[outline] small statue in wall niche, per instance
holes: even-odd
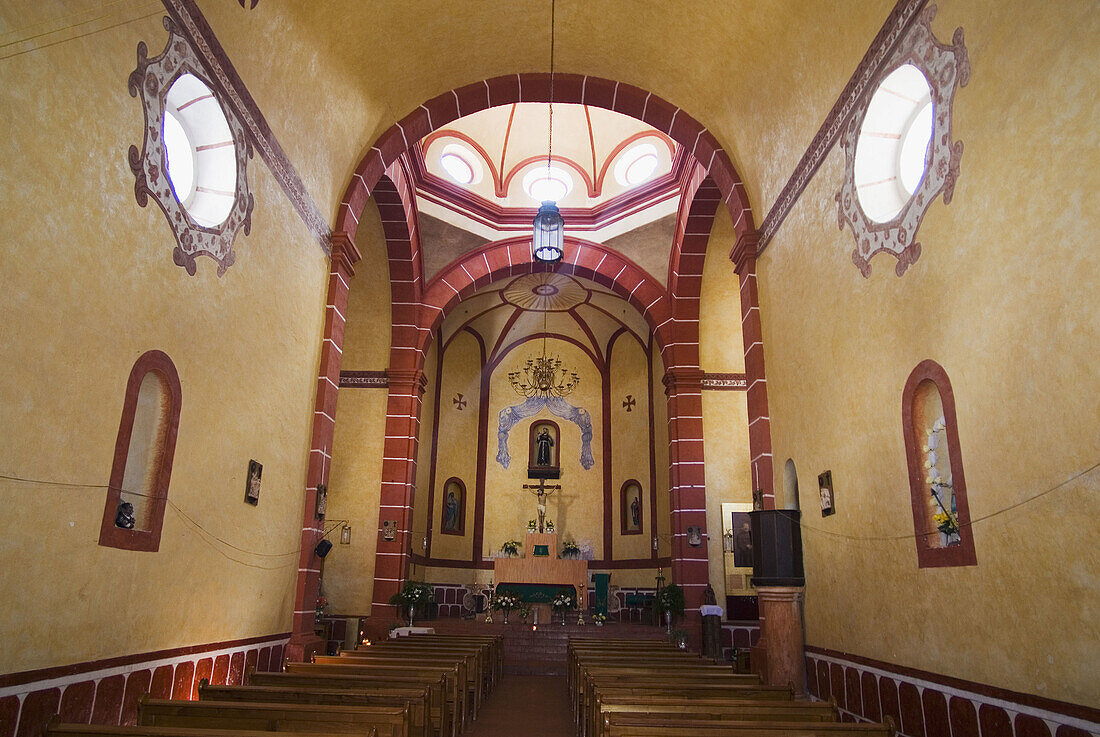
[[[540,431],[536,438],[537,450],[536,461],[536,465],[543,466],[547,466],[552,465],[552,448],[554,445],[554,441],[546,427],[543,427]]]
[[[716,595],[712,586],[708,584],[705,589],[704,594],[704,605],[717,605]]]
[[[115,526],[124,529],[134,529],[136,521],[134,513],[134,507],[130,502],[122,501],[118,507],[115,522]]]

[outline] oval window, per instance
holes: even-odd
[[[913,65],[905,64],[896,69],[884,79],[872,96],[857,139],[854,166],[854,183],[859,204],[868,218],[877,223],[889,222],[897,216],[909,201],[925,175],[929,145],[932,139],[934,107],[931,88],[925,75]]]
[[[193,74],[185,73],[175,80],[169,90],[165,101],[163,131],[167,172],[177,198],[192,219],[200,226],[214,228],[224,223],[232,210],[236,195],[237,167],[235,142],[227,120],[219,102],[207,85]]]
[[[659,165],[659,160],[656,147],[650,143],[640,143],[626,150],[619,158],[615,165],[614,174],[616,180],[622,187],[632,187],[643,183],[651,178]]]
[[[523,178],[523,189],[531,198],[538,202],[550,201],[557,202],[563,198],[572,190],[573,181],[569,173],[558,167],[552,166],[548,167],[539,166],[532,168]]]
[[[483,170],[478,156],[465,146],[454,143],[449,143],[443,147],[439,160],[440,166],[453,181],[465,185],[476,184],[482,180]]]

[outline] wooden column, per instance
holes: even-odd
[[[313,551],[323,535],[323,520],[315,516],[317,485],[326,483],[331,464],[334,426],[350,279],[354,274],[354,265],[361,257],[352,239],[344,233],[333,233],[332,250],[323,341],[321,348],[310,455],[307,470],[298,570],[291,638],[286,647],[286,660],[307,661],[311,655],[323,649],[323,642],[314,633],[313,625],[320,582],[320,561]]]

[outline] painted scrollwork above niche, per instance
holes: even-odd
[[[956,89],[969,82],[970,66],[961,26],[955,30],[951,46],[938,43],[930,27],[937,9],[931,4],[918,15],[855,108],[840,139],[846,158],[843,183],[836,195],[839,228],[849,225],[857,242],[851,258],[864,277],[870,277],[870,258],[883,251],[896,257],[895,273],[900,277],[921,255],[921,246],[915,235],[930,204],[942,193],[944,204],[950,204],[959,174],[963,143],[952,139],[953,102]]]
[[[150,60],[145,42],[137,44],[137,67],[129,76],[128,85],[131,96],[141,101],[145,118],[143,148],[129,147],[128,161],[135,178],[135,196],[139,205],[145,207],[150,197],[160,206],[176,238],[173,261],[194,276],[197,256],[207,256],[217,261],[219,278],[235,261],[233,244],[240,229],[249,234],[254,201],[246,177],[247,162],[252,156],[252,146],[238,117],[231,108],[223,104],[207,78],[198,55],[168,17],[162,21],[169,35],[163,52]]]

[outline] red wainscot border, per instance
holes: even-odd
[[[1013,691],[813,646],[806,646],[806,669],[809,692],[814,700],[836,700],[843,722],[880,722],[888,718],[893,721],[900,737],[988,737],[1086,737],[1100,732],[1100,710]]]
[[[64,723],[119,725],[136,724],[138,698],[147,691],[154,698],[195,700],[200,680],[207,679],[214,685],[241,685],[247,669],[254,666],[258,671],[281,671],[283,661],[283,648],[289,637],[289,632],[138,654],[22,672],[0,675],[0,737],[37,737],[55,712]]]

